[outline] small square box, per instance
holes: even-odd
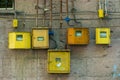
[[[47,68],[48,72],[49,73],[70,73],[70,50],[48,50],[48,70]]]
[[[110,28],[96,28],[96,44],[110,44]]]
[[[48,28],[33,28],[32,31],[32,48],[35,49],[45,49],[49,48],[49,39]]]
[[[89,44],[89,29],[87,28],[68,28],[68,32],[67,37],[68,37],[67,40],[68,44],[71,45],[80,45]]]
[[[31,47],[31,36],[29,32],[10,32],[9,35],[9,49],[30,49]]]

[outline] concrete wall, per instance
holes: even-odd
[[[14,15],[0,15],[0,80],[112,80],[113,66],[114,64],[118,65],[118,67],[117,72],[120,73],[120,68],[119,70],[120,62],[120,48],[120,27],[120,12],[120,4],[120,0],[108,0],[108,6],[109,14],[110,14],[107,19],[102,20],[102,21],[98,19],[97,15],[98,5],[98,1],[96,0],[74,0],[75,2],[75,7],[77,10],[77,14],[76,14],[78,21],[82,22],[82,26],[79,24],[75,24],[73,20],[70,23],[70,24],[75,25],[72,27],[88,27],[90,30],[90,44],[86,46],[69,46],[67,47],[71,49],[71,73],[69,74],[48,74],[47,71],[47,50],[31,50],[33,49],[27,50],[12,50],[8,49],[8,32],[17,31],[28,31],[30,32],[32,27],[35,27],[35,10],[36,0],[15,0],[15,9],[20,13],[16,15],[19,21],[19,25],[17,29],[12,28],[12,20],[14,17]],[[57,48],[63,48],[65,47],[66,39],[66,28],[71,27],[67,25],[65,21],[63,21],[63,27],[61,30],[59,29],[60,25],[59,18],[59,0],[53,0],[53,24],[53,28],[54,34],[55,32],[54,38],[57,42],[58,45]],[[96,45],[95,42],[95,27],[110,27],[111,29],[111,42],[110,46],[102,45]],[[43,20],[42,15],[39,15],[38,25],[41,27],[41,24],[43,27]],[[44,26],[48,26],[49,28],[49,12],[48,10],[46,17],[47,19]],[[43,5],[43,0],[39,0],[39,5],[42,9]],[[71,4],[71,0],[69,0],[69,12],[70,12],[72,7]],[[65,3],[63,3],[63,12],[66,12]],[[53,43],[50,39],[50,48],[54,47]],[[47,0],[47,8],[51,8],[49,6],[49,0]],[[63,20],[66,16],[66,13],[63,13]],[[39,13],[39,14],[43,13],[43,12],[40,8]],[[73,17],[71,14],[68,16],[73,19]],[[115,80],[119,79],[117,76]],[[60,39],[64,41],[62,43]],[[65,2],[65,0],[62,1]]]

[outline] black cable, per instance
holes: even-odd
[[[55,46],[51,49],[56,49],[58,45],[57,44],[56,39],[55,41],[51,35],[50,38],[55,44]]]
[[[73,16],[73,19],[75,23],[80,24],[80,26],[82,26],[81,22],[78,22],[74,13],[76,13],[77,10],[74,8],[73,9],[72,7],[71,12]]]
[[[71,27],[75,25],[70,24],[70,22],[67,22],[67,25]]]

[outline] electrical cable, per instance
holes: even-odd
[[[56,49],[58,45],[57,44],[56,39],[55,41],[51,35],[50,38],[55,44],[55,46],[51,49]]]
[[[78,22],[74,13],[77,11],[74,7],[73,9],[72,7],[71,12],[73,16],[73,19],[75,23],[80,24],[80,26],[82,26],[81,22]]]

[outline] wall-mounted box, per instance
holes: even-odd
[[[96,44],[110,44],[110,28],[96,28]]]
[[[89,29],[87,28],[68,28],[67,41],[68,44],[71,45],[75,45],[79,44],[80,45],[89,44]]]
[[[104,10],[103,9],[99,9],[98,12],[98,17],[100,18],[104,18]]]
[[[18,20],[17,19],[13,19],[13,23],[12,21],[13,27],[15,27],[15,29],[18,25]]]
[[[48,65],[47,69],[48,73],[70,73],[70,50],[68,49],[66,50],[48,50]]]
[[[30,49],[31,47],[31,36],[29,32],[10,32],[9,35],[9,49]]]
[[[35,49],[45,49],[49,48],[49,34],[48,30],[49,32],[48,28],[32,28],[32,48]]]

